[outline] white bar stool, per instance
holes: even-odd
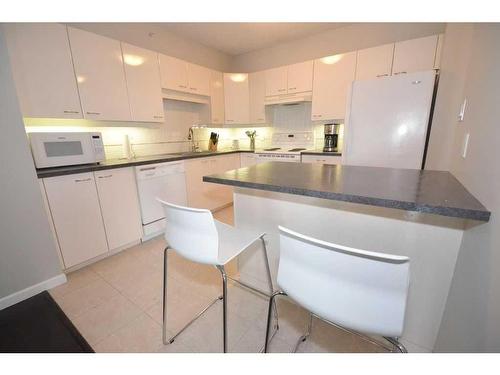
[[[398,340],[403,330],[409,282],[409,257],[391,255],[351,248],[330,243],[309,237],[280,226],[280,256],[277,280],[280,291],[275,292],[270,299],[270,308],[278,295],[286,295],[310,312],[310,317],[307,331],[297,342],[294,352],[298,349],[300,343],[305,341],[311,332],[313,316],[383,347],[389,349],[378,340],[372,340],[365,335],[382,336],[401,352],[408,352]],[[268,350],[271,312],[271,307],[268,313],[268,322],[264,352]]]
[[[157,198],[163,207],[167,224],[165,232],[165,238],[167,245],[164,251],[163,317],[163,344],[172,344],[176,337],[180,334],[214,304],[221,299],[223,303],[223,351],[227,353],[227,284],[228,278],[243,286],[269,298],[273,293],[273,288],[266,246],[263,233],[238,229],[215,220],[211,212],[206,209],[198,209],[180,206],[169,203]],[[215,266],[220,271],[222,278],[222,295],[215,299],[174,335],[167,339],[166,335],[167,317],[167,262],[169,249],[173,249],[183,257],[194,262]],[[262,246],[265,262],[269,288],[269,294],[255,288],[238,280],[231,278],[226,274],[224,266],[240,254],[253,243],[260,239],[262,242]],[[277,309],[274,305],[276,320],[276,330],[278,329],[277,320]]]

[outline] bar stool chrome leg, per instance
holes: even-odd
[[[217,266],[221,274],[223,283],[223,294],[222,298],[223,306],[223,352],[227,354],[227,275],[225,271],[224,266]]]
[[[313,316],[313,314],[310,314],[310,317],[308,322],[307,329],[306,333],[299,338],[293,350],[293,353],[296,353],[301,343],[305,342],[310,335],[312,330]]]
[[[219,300],[223,299],[223,295],[218,297],[212,301],[190,321],[176,333],[171,337],[167,339],[167,275],[168,257],[168,253],[169,247],[167,246],[164,250],[164,269],[163,292],[163,318],[162,335],[163,345],[172,344],[177,337],[194,322],[201,316],[213,305]]]
[[[282,291],[276,291],[278,292],[274,292],[270,298],[269,302],[268,311],[267,321],[266,334],[264,348],[263,352],[267,354],[268,347],[270,340],[272,337],[270,339],[270,333],[272,322],[272,321],[271,317],[273,309],[273,305],[277,302],[275,302],[275,298],[279,295],[284,295],[284,296],[288,295],[284,292]]]
[[[264,234],[260,238],[262,242],[262,246],[265,260],[266,271],[268,282],[270,296],[272,296],[274,290],[270,268],[269,258],[268,256],[266,243],[264,238]],[[276,303],[274,303],[273,306],[275,318],[276,319],[275,330],[277,331],[279,328],[278,313]]]
[[[385,339],[391,343],[400,353],[408,353],[407,349],[406,348],[398,339],[399,338],[385,337],[383,338]]]

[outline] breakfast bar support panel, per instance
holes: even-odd
[[[234,197],[235,224],[238,228],[265,231],[272,277],[275,284],[278,266],[279,248],[278,224],[298,232],[330,242],[378,252],[410,256],[410,286],[404,334],[401,339],[410,352],[420,351],[429,352],[433,349],[441,321],[452,278],[465,224],[465,220],[439,216],[309,197],[242,188],[235,188]],[[267,282],[258,246],[255,245],[239,257],[238,263],[241,280],[264,289]]]

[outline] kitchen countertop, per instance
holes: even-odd
[[[207,157],[221,155],[244,152],[254,153],[254,150],[229,150],[225,151],[219,151],[213,152],[209,151],[197,152],[185,152],[171,153],[159,155],[141,157],[130,159],[119,159],[109,160],[96,164],[90,164],[69,166],[37,169],[36,171],[38,178],[43,178],[96,171],[110,169],[144,165],[165,162]]]
[[[321,198],[425,213],[489,222],[490,213],[451,173],[442,171],[383,168],[356,166],[326,165],[302,163],[267,162],[261,164],[203,177],[203,181],[240,187]]]

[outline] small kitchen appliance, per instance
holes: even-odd
[[[326,152],[337,152],[338,150],[338,136],[339,132],[340,124],[334,123],[329,123],[324,125],[324,146],[323,151]]]
[[[105,160],[105,152],[101,133],[97,132],[36,132],[28,134],[34,161],[37,168],[42,168],[64,166],[96,163]]]

